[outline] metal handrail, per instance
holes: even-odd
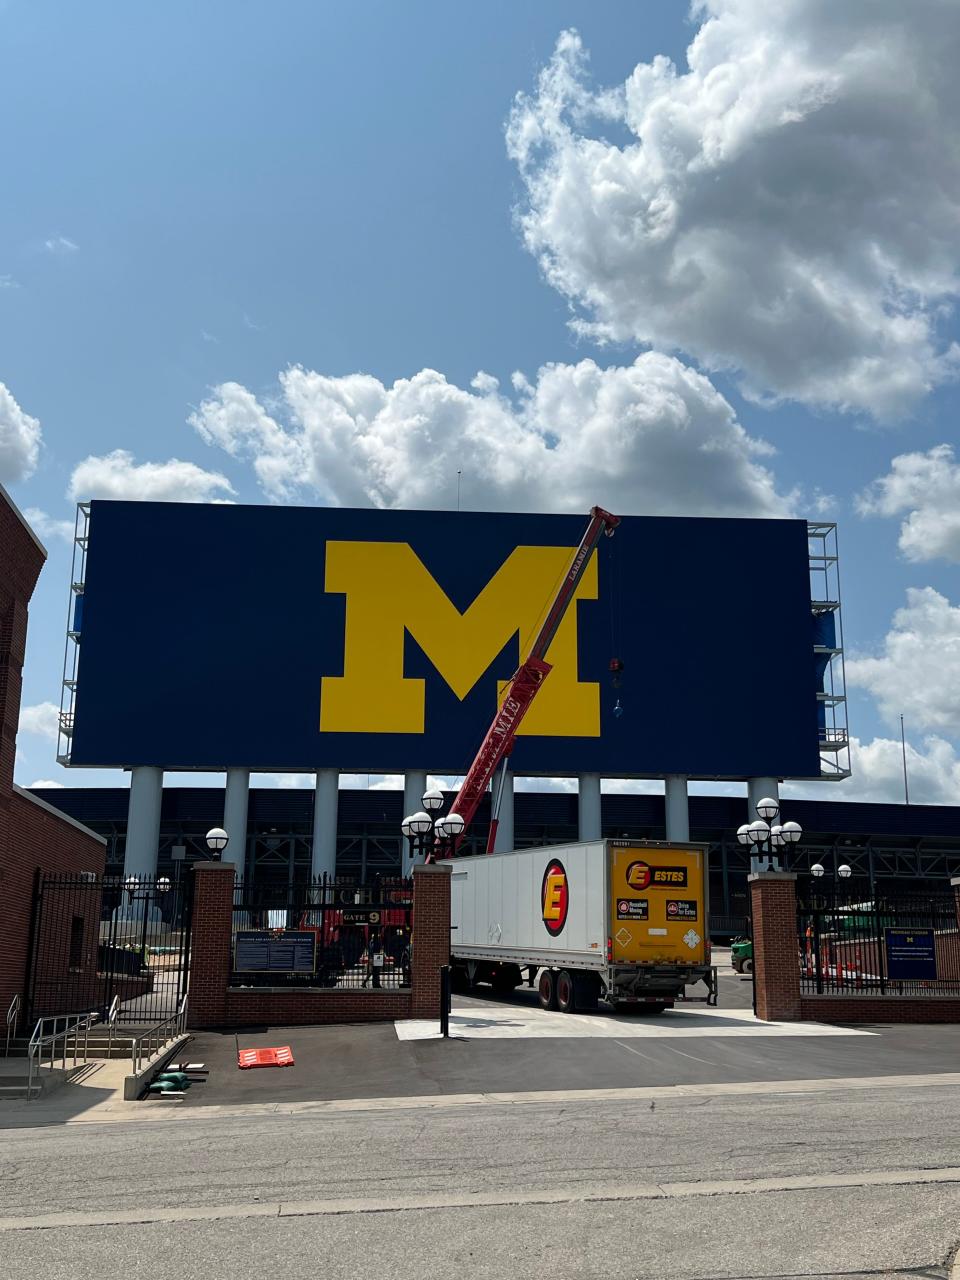
[[[148,1060],[173,1038],[185,1031],[187,1015],[187,996],[183,995],[175,1014],[149,1028],[131,1041],[132,1070],[134,1075],[140,1074],[144,1060]]]
[[[13,997],[7,1011],[6,1018],[6,1041],[5,1056],[9,1058],[11,1039],[16,1034],[16,1030],[21,1004],[21,998],[18,992]]]
[[[49,1068],[53,1070],[55,1061],[61,1054],[57,1047],[62,1041],[62,1065],[65,1071],[69,1054],[68,1040],[73,1036],[73,1064],[75,1068],[80,1055],[86,1062],[89,1029],[99,1021],[99,1016],[95,1011],[86,1014],[62,1015],[39,1019],[28,1042],[28,1071],[27,1094],[28,1101],[33,1098],[34,1076],[44,1064],[44,1048],[49,1047],[50,1055]],[[82,1031],[84,1039],[82,1056],[79,1052],[79,1036]],[[44,1032],[47,1023],[54,1024],[51,1032]]]
[[[106,1021],[109,1028],[108,1049],[108,1059],[112,1059],[112,1053],[114,1037],[114,1029],[117,1019],[120,1006],[120,999],[119,995],[114,995],[106,1017]]]

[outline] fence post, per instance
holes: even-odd
[[[231,863],[208,862],[194,864],[194,889],[191,937],[191,965],[188,1019],[190,1027],[216,1026],[225,1018],[227,990],[231,960],[230,951],[234,897],[235,866]]]
[[[767,872],[752,873],[748,878],[751,895],[751,913],[753,922],[755,1005],[757,1017],[763,1020],[799,1020],[801,1015],[800,994],[800,972],[795,872]]]
[[[415,1018],[439,1017],[441,1003],[440,968],[450,962],[450,864],[416,865],[414,871],[411,983],[411,1016]]]

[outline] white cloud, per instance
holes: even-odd
[[[56,235],[46,239],[44,242],[44,246],[47,251],[53,254],[62,255],[70,254],[78,251],[79,247],[78,244],[69,238],[61,235]]]
[[[20,283],[8,274],[0,274],[0,290],[11,290],[20,289]]]
[[[960,736],[960,607],[955,607],[935,589],[928,587],[907,589],[907,605],[894,614],[892,628],[885,637],[883,656],[846,658],[846,674],[848,685],[867,689],[877,699],[881,713],[892,724],[902,712],[910,729],[938,731]]]
[[[42,788],[49,788],[64,789],[64,784],[56,781],[44,779],[39,779],[29,783],[27,789]]]
[[[953,446],[941,444],[924,453],[909,453],[893,458],[889,475],[878,478],[857,501],[860,514],[890,516],[909,513],[901,524],[899,545],[907,559],[917,562],[940,557],[960,563],[960,464],[955,463]]]
[[[23,706],[20,711],[19,724],[20,732],[37,735],[56,742],[59,734],[59,708],[51,702],[47,701],[31,706]]]
[[[73,500],[82,501],[98,498],[107,499],[177,502],[200,502],[221,501],[220,495],[234,493],[231,483],[221,473],[206,471],[192,463],[175,459],[160,463],[136,463],[131,453],[121,448],[101,457],[90,456],[76,466],[71,476],[68,493]]]
[[[37,465],[41,440],[40,422],[23,411],[8,388],[0,381],[0,483],[10,484],[26,478],[33,473]]]
[[[832,801],[890,803],[904,803],[902,747],[899,739],[877,738],[863,744],[858,738],[851,738],[852,777],[838,783],[784,783],[783,796]],[[908,742],[906,748],[910,803],[956,806],[960,788],[960,759],[953,744],[933,734],[924,739],[922,751]]]
[[[234,456],[250,458],[262,489],[272,500],[285,501],[305,492],[333,504],[406,508],[443,507],[455,499],[457,472],[462,471],[463,506],[470,509],[582,510],[598,502],[620,512],[757,516],[790,514],[793,499],[777,493],[772,473],[759,461],[773,451],[743,431],[730,406],[706,378],[666,355],[647,352],[629,366],[601,369],[593,360],[542,366],[533,384],[515,374],[513,396],[503,395],[491,375],[478,374],[470,391],[452,384],[430,368],[388,386],[368,374],[332,378],[294,366],[280,376],[282,395],[276,413],[268,412],[249,390],[233,382],[219,386],[189,419],[202,438]]]
[[[956,296],[960,250],[960,151],[953,144],[960,105],[960,25],[954,0],[702,0],[692,8],[701,25],[688,49],[686,72],[662,56],[636,66],[625,82],[605,91],[591,88],[578,33],[564,32],[532,95],[518,94],[507,129],[508,150],[520,169],[527,196],[518,214],[522,236],[550,282],[580,310],[575,327],[592,335],[687,352],[709,369],[741,370],[745,392],[896,417],[957,370],[960,353],[938,339],[937,322]]]
[[[57,519],[37,507],[29,507],[24,513],[26,519],[40,538],[60,538],[72,543],[75,527],[74,521]]]

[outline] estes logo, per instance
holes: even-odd
[[[633,889],[644,890],[649,887],[658,888],[687,887],[687,867],[652,867],[642,860],[629,863],[626,873],[627,884]]]
[[[459,700],[463,701],[507,644],[519,636],[519,659],[527,657],[547,600],[569,564],[574,548],[547,546],[517,546],[462,613],[449,598],[408,543],[327,541],[324,591],[346,596],[343,674],[322,677],[320,727],[322,733],[424,734],[427,715],[425,680],[404,675],[405,638],[408,633]],[[600,737],[600,684],[578,679],[577,608],[569,608],[545,657],[554,668],[519,729],[520,735]],[[573,600],[598,598],[597,558],[591,557]],[[507,681],[499,681],[498,695],[502,698]]]
[[[565,926],[569,903],[569,889],[565,868],[559,860],[553,859],[548,864],[544,873],[541,891],[542,916],[545,927],[551,936],[558,936]]]

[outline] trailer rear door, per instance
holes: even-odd
[[[707,928],[704,886],[704,850],[687,847],[653,847],[610,841],[610,934],[612,941],[612,958],[615,963],[668,963],[707,964],[706,944]]]

